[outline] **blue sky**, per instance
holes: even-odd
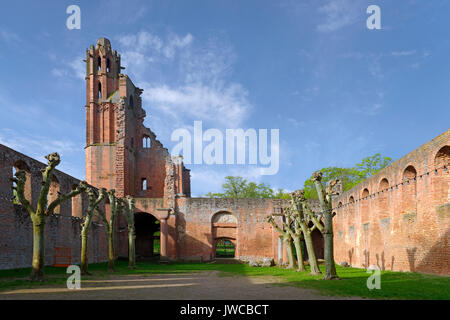
[[[366,156],[378,153],[397,159],[448,129],[450,114],[450,45],[448,36],[450,1],[382,1],[378,0],[294,1],[58,1],[11,1],[0,10],[0,142],[42,161],[45,154],[58,150],[62,157],[60,169],[78,178],[84,179],[85,106],[84,51],[100,37],[107,37],[122,56],[122,66],[137,86],[144,89],[144,107],[147,112],[146,123],[169,150],[176,144],[170,140],[171,131],[178,128],[192,128],[194,120],[202,120],[204,129],[249,128],[280,128],[280,169],[277,175],[263,176],[252,166],[232,165],[223,166],[191,165],[193,196],[219,191],[225,175],[238,175],[279,188],[290,190],[300,187],[313,171],[328,166],[351,166]],[[381,7],[382,30],[368,30],[366,9],[372,3]],[[73,3],[81,7],[81,30],[68,30],[66,8]]]

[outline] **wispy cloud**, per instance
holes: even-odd
[[[117,38],[123,49],[123,63],[127,71],[144,90],[143,99],[152,106],[153,110],[159,111],[169,122],[178,126],[188,126],[194,120],[204,120],[221,127],[233,127],[241,125],[246,118],[251,106],[248,97],[248,92],[242,84],[229,80],[235,56],[233,49],[227,44],[216,39],[211,39],[204,43],[196,43],[193,34],[178,35],[173,33],[162,36],[145,31],[141,31],[136,34],[124,34]],[[164,74],[166,69],[170,70],[171,78],[163,77],[156,80],[148,74]]]
[[[83,80],[85,79],[86,66],[82,59],[85,59],[81,56],[76,57],[71,60],[59,62],[57,67],[53,67],[50,71],[52,75],[58,78],[72,79]],[[51,61],[55,57],[50,57]]]
[[[330,0],[324,5],[318,8],[318,12],[325,16],[324,20],[317,26],[317,30],[321,32],[333,32],[355,23],[363,17],[362,12],[359,12],[359,5],[355,4],[355,2],[351,0]]]

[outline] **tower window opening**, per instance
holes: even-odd
[[[142,185],[142,190],[145,191],[147,190],[147,180],[148,179],[144,178],[142,180],[141,187]]]
[[[97,70],[100,71],[101,69],[101,59],[102,58],[98,57],[97,64]]]
[[[148,136],[144,136],[142,140],[142,146],[145,150],[146,149],[150,148],[150,143],[151,145],[150,138]]]
[[[107,60],[106,70],[109,74],[110,70],[110,62],[109,57]]]
[[[102,89],[100,81],[98,84],[98,98],[101,99],[102,97]]]

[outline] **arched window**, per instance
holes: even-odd
[[[368,189],[366,188],[365,188],[362,193],[362,199],[364,199],[368,197],[369,195],[370,194]]]
[[[142,140],[142,147],[145,149],[149,149],[151,146],[151,142],[150,137],[146,136],[144,136]]]
[[[71,200],[72,212],[72,216],[81,218],[83,214],[82,203],[82,194],[78,194],[78,195],[74,197],[73,196]],[[77,185],[73,185],[71,190],[75,190],[77,187]]]
[[[366,188],[365,188],[362,193],[361,198],[361,213],[362,223],[368,222],[369,220],[369,198],[368,200],[369,194],[370,194],[368,189]]]
[[[403,180],[407,182],[416,178],[417,174],[417,172],[415,168],[411,165],[404,170],[403,179]]]
[[[147,180],[146,178],[142,178],[141,183],[141,189],[142,191],[146,191],[147,189]]]
[[[348,201],[347,210],[348,215],[347,220],[347,224],[349,225],[354,223],[354,219],[355,205],[354,206],[355,201],[353,196],[350,196]]]
[[[97,70],[100,71],[101,69],[101,57],[98,57],[97,62]]]
[[[17,160],[19,161],[14,162],[13,166],[12,171],[13,176],[15,176],[16,172],[21,170],[25,172],[26,179],[24,189],[24,194],[26,199],[30,202],[32,202],[32,178],[30,169],[26,162],[22,160]],[[16,198],[17,196],[15,190],[14,193],[14,200],[13,200],[15,204],[18,204],[18,199]],[[14,181],[13,185],[16,186],[16,184]]]
[[[436,205],[442,205],[450,202],[450,194],[448,189],[450,184],[450,177],[449,173],[450,161],[450,146],[447,145],[441,148],[437,153],[434,160],[434,166],[437,173],[432,175],[433,193],[433,197]]]
[[[389,191],[389,183],[387,179],[383,178],[380,182],[378,190],[379,194],[379,196],[377,200],[378,208],[378,217],[381,219],[385,218],[389,216],[388,207],[389,197],[390,195],[388,191]]]
[[[102,87],[100,82],[98,82],[98,99],[102,99]]]
[[[111,59],[107,58],[106,63],[107,63],[106,68],[106,72],[108,72],[109,74],[110,70],[110,60]]]
[[[60,185],[58,180],[56,176],[54,174],[52,177],[52,181],[51,181],[48,195],[47,200],[48,198],[48,205],[53,201],[57,199],[60,191]],[[60,206],[58,205],[54,210],[54,212],[52,213],[59,214],[60,214]]]
[[[404,170],[403,175],[402,197],[403,203],[403,213],[412,213],[416,212],[416,201],[417,183],[416,179],[417,175],[417,170],[411,165]]]

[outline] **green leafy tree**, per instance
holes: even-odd
[[[205,196],[212,198],[276,198],[289,199],[290,197],[288,193],[284,193],[282,189],[279,189],[275,192],[268,184],[262,183],[249,182],[245,179],[241,177],[237,176],[225,176],[225,182],[222,186],[223,193],[209,193]]]
[[[378,153],[374,155],[364,158],[361,162],[350,168],[333,167],[329,167],[318,170],[323,173],[322,181],[325,185],[332,180],[340,180],[344,192],[354,187],[379,171],[387,166],[392,162],[392,158],[383,156]],[[312,178],[309,179],[304,182],[305,197],[308,199],[318,199],[317,191]]]

